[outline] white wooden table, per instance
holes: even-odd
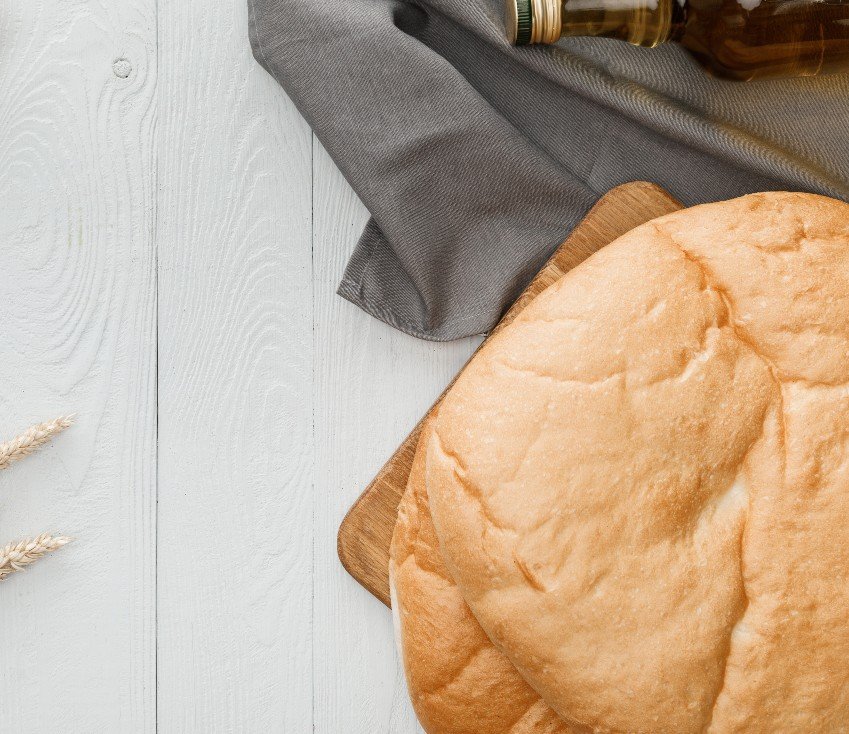
[[[0,8],[0,433],[7,438],[36,421],[76,411],[79,423],[38,454],[0,474],[0,542],[46,530],[72,534],[77,542],[0,585],[0,732],[266,732],[346,734],[417,731],[393,648],[390,613],[346,576],[335,555],[335,529],[358,492],[475,346],[473,340],[447,345],[422,343],[381,325],[335,295],[335,287],[367,215],[290,101],[249,55],[246,0],[4,0]]]

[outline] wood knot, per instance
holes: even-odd
[[[129,60],[125,58],[119,58],[114,61],[112,66],[115,76],[122,79],[125,79],[129,77],[133,68]]]

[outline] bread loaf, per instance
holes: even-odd
[[[839,732],[849,726],[849,206],[823,197],[775,192],[684,210],[643,225],[597,253],[537,298],[480,352],[443,402],[427,443],[426,480],[429,504],[443,556],[430,537],[429,563],[446,566],[400,608],[432,618],[441,603],[460,606],[454,583],[485,633],[535,691],[577,732]],[[444,638],[437,612],[430,633],[434,642]],[[465,663],[471,653],[464,647],[455,659]]]

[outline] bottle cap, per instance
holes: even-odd
[[[516,45],[525,45],[531,43],[533,21],[532,0],[506,0],[506,20],[508,37],[511,42]]]

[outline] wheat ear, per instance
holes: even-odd
[[[60,548],[74,539],[64,536],[54,536],[44,533],[33,539],[24,539],[17,542],[10,543],[0,550],[0,582],[14,572],[19,571],[38,560],[43,556]]]
[[[25,457],[71,425],[73,421],[73,416],[63,416],[50,421],[33,426],[19,436],[6,443],[0,444],[0,470],[7,468],[10,464]]]

